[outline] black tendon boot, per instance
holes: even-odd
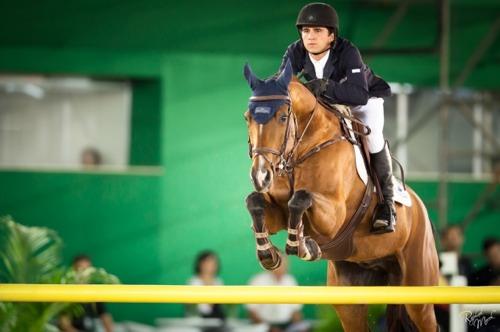
[[[371,154],[371,163],[380,183],[382,193],[384,200],[383,204],[378,204],[372,220],[372,227],[371,232],[375,234],[379,234],[391,232],[395,231],[396,216],[394,204],[393,193],[392,168],[392,161],[387,143],[380,152]]]

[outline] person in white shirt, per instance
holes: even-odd
[[[215,252],[208,250],[199,253],[196,259],[194,267],[194,275],[188,280],[187,284],[197,286],[214,286],[223,285],[222,281],[218,276],[220,268],[219,260]],[[187,307],[187,316],[199,316],[205,318],[218,318],[224,321],[225,315],[222,305],[218,304],[199,304]]]
[[[300,331],[305,331],[309,329],[309,325],[302,322],[302,304],[247,304],[246,307],[248,311],[250,320],[256,324],[267,324],[269,327],[269,332]],[[282,263],[277,269],[260,273],[256,275],[249,281],[249,285],[254,286],[298,286],[297,281],[292,275],[288,274],[288,264],[286,256],[282,256]]]

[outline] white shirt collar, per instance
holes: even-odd
[[[323,78],[323,74],[324,68],[329,57],[330,50],[328,50],[325,54],[320,60],[316,60],[312,57],[310,53],[308,53],[310,59],[315,68],[316,76],[318,79],[322,79]]]

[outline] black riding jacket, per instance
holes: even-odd
[[[329,57],[325,65],[323,73],[323,78],[329,80],[324,95],[333,102],[355,106],[361,105],[365,105],[370,97],[386,97],[391,95],[391,91],[389,85],[381,78],[375,75],[371,69],[362,61],[359,51],[351,42],[343,38],[337,37],[330,50]],[[288,58],[292,65],[294,76],[301,72],[303,76],[307,81],[317,79],[315,69],[301,40],[299,40],[289,45],[283,57],[283,61],[279,72],[281,72],[286,63]]]

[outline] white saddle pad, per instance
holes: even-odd
[[[394,188],[394,199],[395,201],[409,207],[413,204],[412,203],[411,198],[408,192],[405,190],[403,185],[400,180],[393,176]],[[359,146],[353,145],[355,153],[356,159],[356,166],[357,172],[361,180],[366,184],[368,180],[368,173],[366,169],[362,155]]]

